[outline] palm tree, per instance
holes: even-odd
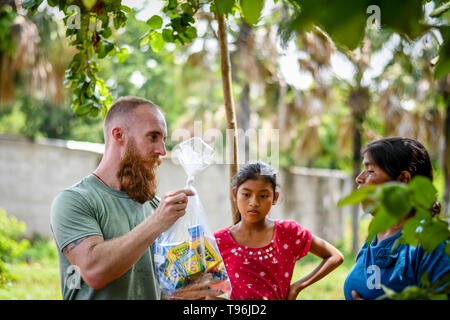
[[[2,0],[1,7],[9,6],[15,13],[10,29],[11,42],[15,53],[0,51],[0,104],[8,104],[16,100],[16,90],[23,88],[26,93],[37,97],[41,99],[45,97],[54,104],[61,105],[64,101],[64,71],[73,54],[73,50],[69,48],[64,36],[62,26],[45,11],[31,18],[25,15],[18,1]]]

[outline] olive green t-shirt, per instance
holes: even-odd
[[[133,200],[124,192],[109,188],[93,176],[89,175],[75,185],[60,192],[53,201],[51,209],[51,227],[58,249],[62,296],[64,300],[81,299],[160,299],[160,291],[155,274],[153,259],[153,244],[149,247],[135,264],[121,276],[101,289],[96,290],[87,285],[80,275],[78,267],[72,265],[62,252],[63,248],[74,241],[83,237],[94,235],[100,235],[106,240],[117,238],[124,235],[133,229],[152,213],[159,203],[157,198],[142,204]]]

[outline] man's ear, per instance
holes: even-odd
[[[411,178],[411,175],[409,171],[405,170],[401,172],[397,179],[397,181],[399,181],[406,184],[410,182]]]
[[[114,127],[111,131],[111,135],[114,141],[119,144],[122,145],[125,143],[125,134],[124,130],[120,127]]]

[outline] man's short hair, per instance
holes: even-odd
[[[162,113],[160,107],[149,100],[133,96],[125,96],[120,98],[111,106],[106,115],[104,122],[104,135],[105,143],[108,144],[109,136],[108,132],[113,128],[111,126],[118,122],[127,130],[128,130],[131,123],[134,119],[133,118],[135,110],[140,106],[146,106],[156,108]],[[116,118],[119,121],[115,121]]]
[[[125,116],[131,112],[134,112],[136,108],[142,105],[146,105],[160,109],[158,106],[149,100],[143,98],[132,96],[126,96],[118,99],[111,107],[108,111],[105,118],[105,126],[107,126],[114,118],[119,117]]]

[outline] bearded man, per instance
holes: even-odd
[[[63,299],[160,299],[160,293],[153,262],[153,243],[161,233],[168,229],[185,213],[188,197],[194,194],[189,190],[179,190],[166,193],[161,200],[155,196],[156,184],[156,169],[161,162],[160,157],[166,154],[165,143],[167,128],[164,116],[160,108],[148,100],[135,97],[123,97],[114,103],[108,112],[104,123],[105,151],[97,170],[73,186],[60,192],[53,201],[51,211],[51,227],[58,249],[62,295]]]

